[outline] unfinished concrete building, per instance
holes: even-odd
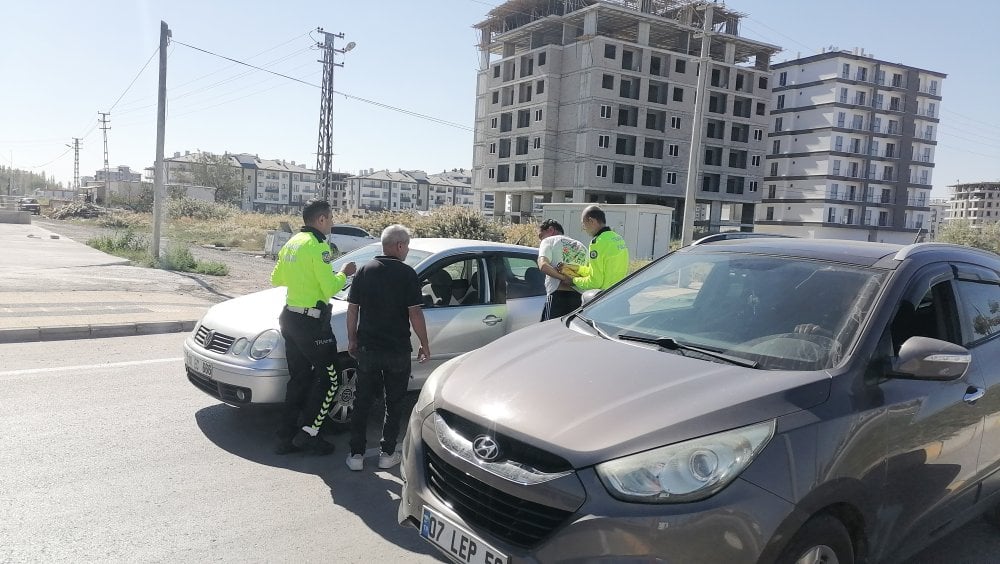
[[[491,11],[476,27],[481,33],[475,128],[473,186],[479,195],[493,194],[497,203],[493,213],[500,216],[508,206],[512,217],[530,217],[535,196],[554,202],[654,203],[674,207],[679,218],[690,173],[696,183],[700,232],[751,227],[759,196],[771,93],[769,61],[779,47],[738,36],[741,14],[714,2],[657,0],[511,0]],[[695,121],[695,107],[704,32],[710,29],[702,120]]]

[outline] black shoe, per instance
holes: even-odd
[[[285,455],[300,451],[301,449],[293,443],[293,441],[289,439],[281,440],[276,444],[274,449],[274,453],[278,455]]]
[[[313,454],[321,456],[332,454],[335,448],[333,444],[329,443],[320,436],[313,437],[304,431],[300,431],[291,441],[293,446],[304,451],[309,454]]]

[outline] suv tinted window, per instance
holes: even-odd
[[[963,335],[966,345],[973,343],[996,334],[1000,331],[1000,285],[990,281],[973,281],[960,279],[957,283],[957,290],[963,313],[962,320]]]

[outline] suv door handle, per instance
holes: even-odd
[[[503,321],[503,318],[498,317],[492,314],[485,317],[482,321],[485,325],[491,326],[495,325]]]
[[[966,393],[963,398],[963,401],[969,404],[974,404],[985,395],[985,389],[973,386],[969,386],[966,391]]]

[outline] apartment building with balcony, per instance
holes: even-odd
[[[984,182],[966,183],[949,186],[953,191],[952,198],[948,201],[949,207],[946,221],[961,220],[967,221],[974,227],[979,227],[1000,222],[1000,181]]]
[[[698,208],[703,208],[701,230],[717,231],[729,225],[751,228],[763,175],[771,84],[769,60],[780,48],[738,35],[742,15],[719,3],[666,1],[516,0],[499,5],[476,27],[481,32],[472,182],[483,208],[515,218],[533,216],[537,201],[562,202],[652,203],[674,207],[680,218],[688,176],[693,130],[701,143],[695,169]],[[710,12],[712,33],[706,71],[709,82],[704,100],[706,111],[701,123],[694,123],[702,28]]]
[[[861,50],[844,51],[836,50],[773,65],[774,94],[762,202],[757,211],[757,230],[798,236],[908,243],[929,228],[931,213],[930,198],[944,73],[877,59]]]
[[[467,177],[454,171],[431,175],[418,170],[391,172],[383,169],[382,171],[364,171],[360,174],[346,179],[347,209],[366,212],[411,210],[420,211],[427,211],[446,206],[476,207],[476,201],[470,184],[464,181]]]

